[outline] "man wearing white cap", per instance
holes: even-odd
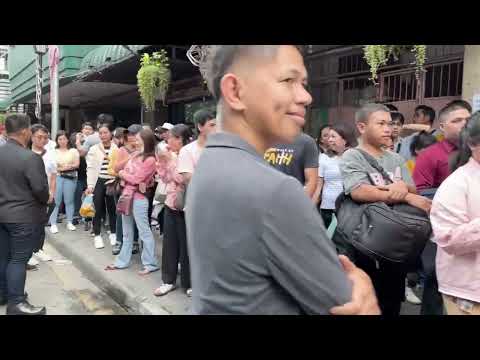
[[[160,139],[160,143],[157,145],[158,149],[157,152],[166,151],[167,149],[167,142],[170,135],[170,131],[174,126],[173,124],[166,122],[161,126],[156,128],[155,133],[156,137]]]

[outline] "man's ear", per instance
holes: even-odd
[[[367,124],[363,122],[359,122],[357,124],[356,123],[357,129],[361,136],[365,131],[366,125]]]
[[[227,73],[222,77],[220,84],[220,88],[223,100],[227,104],[234,110],[240,111],[246,109],[241,95],[242,94],[243,84],[240,78],[236,75],[232,73]]]

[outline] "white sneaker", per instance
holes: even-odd
[[[110,239],[111,246],[114,246],[115,245],[117,241],[116,236],[116,234],[110,234],[109,237],[109,241]]]
[[[104,243],[102,238],[99,234],[99,236],[95,236],[94,241],[94,245],[96,249],[100,249],[104,248]]]
[[[34,256],[38,258],[41,261],[46,262],[51,261],[53,260],[51,256],[46,253],[42,250],[40,250],[36,253],[34,253]]]
[[[28,264],[28,265],[32,266],[36,266],[40,264],[39,263],[33,256],[29,259]]]
[[[188,297],[192,297],[192,289],[190,288],[186,290],[186,294]]]
[[[76,228],[72,223],[68,223],[67,225],[67,229],[71,231],[75,231],[76,229]]]
[[[57,234],[59,231],[57,225],[51,225],[50,230],[51,233],[53,234]]]
[[[165,295],[175,289],[175,286],[172,284],[164,284],[162,285],[154,291],[154,295],[157,296],[161,296]]]
[[[405,291],[405,296],[407,301],[412,304],[417,305],[421,304],[422,302],[415,294],[413,291],[411,287],[406,286]]]

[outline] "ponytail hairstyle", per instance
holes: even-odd
[[[472,155],[471,147],[480,146],[480,111],[476,111],[470,118],[467,123],[467,124],[461,132],[458,152],[454,155],[450,162],[450,167],[451,173],[467,163]]]

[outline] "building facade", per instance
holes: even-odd
[[[363,50],[361,45],[348,46],[313,45],[306,54],[305,59],[309,72],[311,90],[314,100],[310,113],[308,130],[312,135],[317,136],[320,126],[327,123],[342,123],[350,127],[354,127],[354,113],[361,105],[371,102],[376,102],[395,105],[404,115],[407,122],[411,122],[415,107],[421,104],[429,105],[438,112],[442,107],[450,101],[462,98],[463,68],[465,45],[427,45],[425,72],[420,75],[418,80],[415,74],[414,57],[411,53],[402,54],[397,61],[392,57],[385,66],[380,69],[376,86],[370,79],[369,67],[363,57]]]

